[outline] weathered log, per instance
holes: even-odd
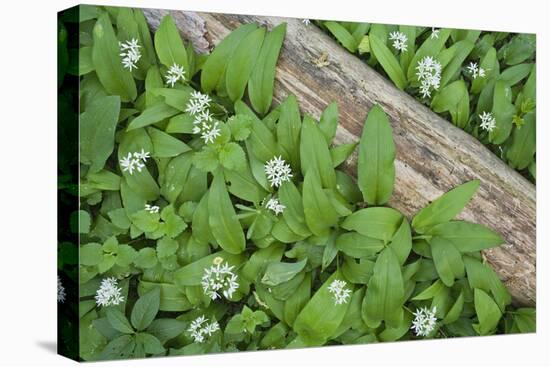
[[[425,205],[453,187],[472,179],[482,181],[478,192],[459,218],[484,224],[501,234],[506,241],[505,245],[483,252],[486,258],[509,289],[516,304],[534,305],[536,300],[535,212],[536,208],[535,187],[518,173],[510,168],[474,138],[437,115],[408,95],[394,87],[389,81],[339,45],[315,26],[306,26],[298,19],[156,10],[146,9],[145,14],[152,28],[156,29],[163,15],[171,12],[183,37],[192,41],[198,52],[206,52],[240,24],[254,22],[271,28],[282,22],[288,22],[287,33],[277,68],[274,99],[275,103],[281,102],[289,94],[295,94],[303,112],[318,118],[325,107],[334,100],[338,103],[340,116],[336,139],[338,143],[357,141],[367,114],[373,104],[380,104],[390,117],[397,149],[395,191],[389,204],[401,211],[410,218]],[[357,155],[346,162],[349,173],[354,173]],[[322,66],[315,60],[328,54],[328,65]]]

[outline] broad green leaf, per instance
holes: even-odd
[[[474,328],[479,335],[486,335],[491,334],[498,324],[502,314],[499,308],[492,298],[482,290],[478,289],[474,289],[474,301],[476,313],[478,317],[478,324],[473,324]]]
[[[388,327],[398,327],[402,321],[403,313],[402,305],[405,297],[403,279],[399,262],[397,257],[391,248],[387,248],[378,256],[373,270],[373,274],[369,281],[362,308],[362,317],[368,327],[377,328],[383,320]]]
[[[127,129],[128,131],[154,124],[177,114],[179,111],[163,102],[160,102],[146,109],[128,125]]]
[[[247,164],[244,169],[238,171],[232,170],[224,169],[225,178],[229,183],[228,189],[230,193],[244,200],[255,203],[260,203],[267,194],[267,191],[263,189],[263,187],[258,184],[251,172],[250,168]]]
[[[130,324],[130,323],[124,314],[118,309],[113,307],[108,307],[106,313],[107,319],[112,327],[118,331],[124,334],[131,334],[135,331]]]
[[[336,224],[338,220],[337,214],[328,197],[322,188],[316,173],[312,170],[308,170],[305,175],[303,187],[303,202],[305,221],[309,229],[317,236],[324,236],[328,235],[330,228]]]
[[[478,288],[488,293],[490,292],[502,311],[504,311],[507,305],[512,301],[511,296],[507,289],[495,272],[488,264],[485,264],[469,256],[464,256],[463,258],[466,269],[468,282],[471,288]]]
[[[233,102],[242,99],[247,84],[250,76],[259,56],[266,30],[262,27],[253,31],[244,38],[235,49],[227,64],[226,77],[225,81],[226,85],[227,94]]]
[[[308,236],[312,233],[307,226],[304,213],[302,198],[299,191],[291,180],[281,185],[278,192],[278,197],[282,205],[284,205],[285,209],[282,214],[288,226],[295,233],[301,236]]]
[[[279,107],[281,111],[276,129],[278,143],[285,153],[289,160],[289,162],[294,170],[298,170],[300,166],[300,142],[301,120],[299,107],[295,96],[291,94],[287,98]]]
[[[379,252],[384,248],[384,244],[381,240],[365,236],[355,232],[350,232],[348,233],[344,233],[336,238],[336,248],[349,256],[356,258],[371,256]]]
[[[319,127],[325,138],[328,145],[330,145],[336,133],[337,128],[338,124],[338,118],[339,114],[337,102],[332,102],[322,113],[320,118]]]
[[[267,265],[273,262],[278,262],[280,261],[284,251],[284,244],[274,244],[266,248],[260,249],[254,252],[247,261],[243,267],[241,273],[248,281],[252,282],[256,281],[260,274],[263,274]]]
[[[406,218],[404,217],[401,224],[393,237],[389,246],[395,253],[401,265],[405,263],[409,256],[410,252],[412,248],[412,238],[411,229],[409,224]]]
[[[502,82],[506,85],[511,87],[518,83],[522,80],[529,75],[533,67],[533,64],[520,64],[504,69],[498,77],[498,81]]]
[[[148,282],[141,279],[138,285],[138,293],[142,295],[157,287],[160,287],[161,293],[159,310],[161,311],[176,312],[191,310],[193,307],[186,295],[181,289],[174,284],[170,283],[166,283]],[[157,320],[156,320],[146,329],[151,333],[153,326]],[[153,334],[158,337],[154,332]]]
[[[350,143],[338,145],[330,149],[331,158],[332,158],[333,167],[335,168],[337,167],[349,158],[349,157],[355,150],[359,142]]]
[[[468,57],[474,47],[475,40],[470,40],[464,39],[453,44],[452,48],[457,48],[452,59],[445,67],[441,75],[440,87],[442,88],[446,86],[451,81],[456,79],[463,65],[464,60]]]
[[[97,173],[103,168],[108,158],[113,152],[115,141],[115,132],[120,110],[120,98],[117,96],[108,96],[98,98],[88,105],[85,112],[80,115],[80,162],[90,165],[89,173]]]
[[[209,192],[206,192],[200,200],[193,214],[192,222],[191,226],[194,238],[200,243],[206,246],[209,242],[213,243],[215,240],[210,229],[209,222],[209,218],[210,216],[208,208],[208,201]]]
[[[171,15],[165,15],[162,20],[154,36],[154,43],[156,52],[161,63],[168,67],[168,68],[175,64],[182,67],[188,74],[189,72],[188,57],[182,39]]]
[[[245,239],[243,230],[239,221],[236,217],[235,211],[227,190],[222,172],[218,171],[215,175],[209,192],[208,199],[209,226],[214,237],[220,246],[229,253],[238,254],[242,252],[245,248]]]
[[[145,329],[151,324],[158,312],[160,304],[160,288],[156,287],[149,292],[139,298],[135,304],[132,310],[130,319],[133,326],[139,331],[141,331]]]
[[[332,21],[328,21],[323,23],[327,28],[340,43],[349,51],[353,53],[356,51],[359,43],[355,39],[349,31],[337,22]]]
[[[490,229],[484,226],[479,224],[461,221],[449,221],[451,222],[442,223],[431,228],[426,233],[435,237],[440,237],[452,242],[460,252],[464,253],[477,251],[497,246],[504,243],[502,237]]]
[[[160,190],[161,195],[171,203],[174,203],[180,195],[187,182],[192,163],[193,162],[191,153],[185,153],[177,156],[170,160],[165,168],[164,177]]]
[[[80,247],[79,257],[80,255],[80,264],[87,266],[94,266],[99,264],[103,259],[103,253],[101,244],[95,243],[88,243]]]
[[[463,310],[464,306],[464,291],[461,291],[458,297],[453,305],[446,315],[442,322],[444,323],[442,324],[449,324],[455,322],[460,316]]]
[[[262,116],[266,114],[271,106],[273,94],[273,88],[276,64],[285,35],[286,31],[286,23],[282,23],[274,28],[266,35],[262,45],[256,62],[249,79],[248,86],[248,93],[251,104],[255,111]]]
[[[277,262],[272,262],[268,264],[264,275],[261,280],[262,283],[268,286],[276,286],[280,284],[288,281],[294,277],[303,270],[307,262],[307,259],[293,263]]]
[[[309,300],[311,296],[311,273],[307,273],[299,286],[291,295],[285,302],[284,307],[284,318],[288,325],[292,326],[296,318],[302,309]]]
[[[388,48],[383,41],[379,39],[376,35],[372,34],[369,37],[370,47],[371,51],[377,59],[380,64],[389,77],[399,89],[404,90],[407,86],[407,79],[396,57]]]
[[[183,333],[187,329],[187,325],[185,322],[175,319],[165,318],[154,320],[151,324],[147,329],[147,332],[154,336],[162,343],[172,339]]]
[[[465,128],[469,120],[469,116],[470,112],[469,108],[469,94],[465,83],[462,79],[453,82],[440,90],[432,99],[431,107],[436,113],[448,112],[450,113],[452,122],[461,128]]]
[[[511,103],[512,93],[510,86],[503,81],[500,80],[495,83],[492,112],[496,122],[496,126],[489,134],[489,139],[492,144],[502,144],[510,135],[513,125],[512,118],[515,112],[515,106]]]
[[[342,228],[355,231],[363,235],[389,242],[401,224],[403,216],[397,211],[393,209],[384,207],[373,207],[359,210],[346,218],[342,224]]]
[[[224,38],[214,49],[207,59],[202,68],[201,79],[201,86],[204,92],[209,93],[219,85],[222,79],[224,80],[228,61],[237,47],[246,36],[257,28],[257,24],[250,23],[241,26]]]
[[[319,177],[323,188],[336,188],[336,179],[331,156],[324,136],[316,122],[310,116],[305,116],[302,125],[300,136],[300,155],[302,174],[305,176],[310,171]]]
[[[107,13],[103,13],[98,19],[93,29],[93,38],[92,59],[97,76],[99,80],[107,92],[115,96],[120,96],[121,102],[127,102],[132,101],[136,98],[137,94],[136,86],[131,72],[124,68],[121,61],[120,52],[117,38],[112,27],[111,22]]]
[[[127,359],[133,356],[133,352],[136,344],[133,336],[129,335],[121,335],[108,343],[100,354],[99,359],[105,360],[114,359]]]
[[[370,111],[364,125],[359,147],[358,166],[358,184],[364,199],[369,205],[380,205],[386,203],[392,194],[395,175],[394,159],[396,154],[392,134],[392,130],[387,116],[379,105],[375,105]]]
[[[157,263],[156,251],[153,248],[148,247],[141,249],[138,253],[137,257],[135,260],[135,265],[139,267],[139,268],[146,269],[154,267]]]
[[[412,225],[417,233],[424,233],[428,228],[441,223],[446,222],[454,218],[467,204],[478,189],[480,182],[479,180],[472,180],[457,187],[447,192],[424,208],[413,218]]]
[[[340,304],[336,304],[333,294],[329,291],[329,287],[334,280],[343,280],[341,273],[336,270],[323,284],[303,308],[294,321],[293,329],[298,334],[305,344],[310,346],[317,345],[323,345],[337,329],[343,321],[350,304],[350,300]],[[349,283],[345,286],[353,292],[353,286]]]
[[[262,165],[276,156],[278,152],[277,145],[274,134],[266,127],[264,123],[258,120],[253,122],[250,136],[247,142],[250,144],[250,149],[246,149],[250,152],[262,163]]]
[[[148,127],[147,130],[152,142],[154,151],[152,154],[157,157],[162,158],[170,157],[174,157],[180,154],[192,150],[189,146],[182,141],[162,131],[152,127]]]
[[[529,113],[524,116],[525,124],[520,128],[515,128],[512,134],[510,147],[506,152],[506,156],[511,167],[518,170],[525,169],[531,163],[536,152],[536,128],[535,113]]]
[[[140,343],[143,345],[144,351],[147,354],[157,355],[166,352],[160,341],[154,336],[150,334],[146,333],[136,333],[136,343]]]
[[[234,142],[230,142],[221,147],[218,153],[219,163],[225,168],[230,170],[241,171],[247,169],[247,163],[246,156],[244,151],[240,145]]]
[[[277,240],[284,243],[294,243],[304,239],[305,237],[298,234],[294,233],[288,225],[285,219],[281,217],[275,224],[270,234]]]
[[[437,237],[433,237],[428,241],[431,247],[431,251],[436,269],[443,283],[449,287],[453,286],[455,280],[464,277],[464,264],[460,253],[451,241]]]

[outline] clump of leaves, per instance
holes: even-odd
[[[81,359],[92,360],[310,346],[534,331],[534,310],[511,308],[509,293],[479,251],[503,244],[500,235],[481,225],[453,219],[476,192],[479,182],[474,180],[453,189],[420,211],[411,221],[388,205],[395,181],[395,147],[388,118],[380,106],[374,106],[367,117],[359,144],[333,145],[338,119],[337,105],[329,105],[318,122],[312,116],[302,116],[294,95],[272,108],[274,69],[284,34],[284,23],[269,32],[251,23],[234,30],[208,56],[197,55],[192,46],[183,42],[170,15],[163,19],[152,40],[142,12],[134,9],[84,7],[86,16],[81,15],[81,60],[87,67],[81,67],[81,158],[81,217],[89,219],[89,226],[80,226],[80,329]],[[127,61],[136,63],[130,70],[124,67],[117,46],[130,38],[138,41],[140,56]],[[359,145],[357,181],[340,167]],[[93,298],[105,277],[110,279],[103,293],[115,292],[108,305],[99,307]],[[242,99],[247,92],[252,109]],[[174,77],[183,67],[185,78]]]
[[[509,165],[534,181],[536,160],[536,98],[535,35],[455,29],[438,29],[422,27],[347,22],[319,21],[318,25],[332,35],[349,51],[356,54],[387,77],[399,88],[411,94],[434,111],[477,138]],[[429,92],[423,92],[419,75],[419,66],[427,56],[438,65],[439,70]],[[481,115],[490,114],[490,124],[484,124]]]

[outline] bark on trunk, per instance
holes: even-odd
[[[296,95],[303,112],[318,118],[329,102],[336,101],[340,110],[339,125],[335,139],[337,143],[357,141],[367,114],[373,104],[380,104],[390,117],[397,149],[395,190],[389,204],[411,218],[418,210],[450,189],[471,179],[479,179],[481,183],[478,193],[458,218],[484,224],[502,235],[507,242],[502,246],[484,251],[484,255],[511,292],[516,304],[534,305],[536,300],[536,273],[535,186],[509,167],[474,138],[437,115],[394,85],[313,25],[306,26],[299,19],[145,9],[145,14],[151,27],[155,30],[164,15],[171,13],[183,37],[191,41],[198,52],[207,52],[231,31],[244,23],[254,22],[271,28],[282,22],[288,22],[287,33],[277,67],[274,98],[274,104],[283,101],[289,93]],[[348,159],[346,169],[355,175],[356,155]],[[328,65],[320,67],[314,61],[323,55],[328,55]]]

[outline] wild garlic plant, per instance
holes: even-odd
[[[90,7],[98,16],[86,22],[94,54],[93,68],[80,74],[80,100],[79,211],[79,308],[80,359],[85,361],[267,349],[525,332],[534,331],[535,310],[513,307],[509,292],[480,252],[503,244],[501,235],[482,225],[454,219],[481,185],[477,180],[463,183],[421,209],[411,220],[387,204],[394,190],[396,148],[389,118],[379,105],[368,112],[358,146],[357,180],[342,164],[355,152],[333,142],[339,115],[337,106],[333,104],[323,114],[328,128],[322,130],[317,119],[302,112],[294,95],[272,105],[276,61],[287,29],[284,23],[268,31],[257,24],[244,24],[220,42],[209,55],[196,54],[191,44],[183,40],[171,15],[164,16],[154,35],[142,31],[149,29],[140,9]],[[426,61],[421,76],[429,81],[432,101],[443,92],[446,66],[435,50],[430,71]],[[133,28],[139,29],[132,44],[141,55],[133,67],[125,67],[118,43]],[[403,31],[395,36],[402,56],[415,54],[418,35]],[[438,37],[421,36],[439,43],[449,38],[449,30],[441,29]],[[65,297],[58,277],[58,301]],[[490,68],[486,68],[486,77],[474,79],[482,83],[489,78]],[[417,59],[410,62],[415,79]]]

